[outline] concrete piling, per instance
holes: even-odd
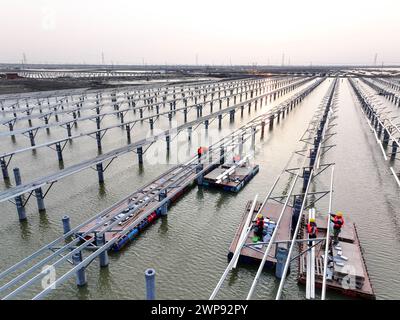
[[[129,125],[126,125],[125,127],[127,138],[128,143],[132,142],[131,141],[131,133],[130,135],[131,129]]]
[[[77,270],[76,275],[76,282],[77,286],[82,287],[80,286],[85,286],[87,282],[85,270],[85,267],[81,267],[81,268]],[[72,259],[73,263],[75,266],[81,263],[82,261],[82,254],[80,250],[79,252],[77,252],[72,255]]]
[[[99,261],[100,267],[107,267],[109,263],[108,253],[107,250],[104,250],[99,256]],[[106,243],[104,234],[96,234],[96,245],[99,247],[101,247],[105,245]]]
[[[35,143],[33,131],[29,131],[29,137],[31,146],[35,146]]]
[[[74,122],[76,126],[77,121],[76,123],[77,115],[75,111],[73,111],[73,118],[75,121]]]
[[[393,161],[396,159],[397,149],[398,147],[396,141],[393,141],[392,144],[392,148],[390,160]]]
[[[383,136],[383,146],[386,148],[388,146],[389,138],[390,138],[389,133],[386,128],[385,128],[383,132],[384,133]]]
[[[223,117],[221,113],[219,116],[218,114],[218,128],[221,129],[222,127],[222,119]]]
[[[98,130],[96,133],[96,138],[97,146],[99,150],[102,148],[101,141],[101,134]]]
[[[3,158],[1,159],[0,160],[0,164],[2,172],[3,178],[5,180],[9,180],[9,175],[8,171],[7,164],[4,158]]]
[[[26,220],[26,216],[25,205],[24,207],[22,196],[18,196],[15,198],[15,202],[17,209],[18,216],[20,221]],[[14,168],[13,170],[16,186],[21,185],[22,181],[21,179],[20,172],[19,168]]]
[[[235,110],[232,110],[229,112],[230,116],[230,122],[234,122],[235,114]]]
[[[104,176],[103,165],[102,163],[98,163],[97,165],[96,163],[96,169],[98,173],[98,179],[100,184],[104,183]]]
[[[68,233],[71,229],[70,221],[70,217],[67,215],[66,215],[62,217],[63,230],[63,234],[64,234]]]
[[[167,152],[171,151],[170,150],[170,137],[168,134],[166,137],[166,144]]]
[[[62,150],[61,145],[60,143],[56,143],[56,150],[59,163],[60,162],[64,161],[63,160]]]
[[[139,164],[143,164],[143,149],[142,147],[138,147],[137,150],[138,158],[138,162]]]
[[[13,169],[15,180],[15,182],[17,186],[20,185],[21,185],[22,181],[20,173],[20,169],[17,167]]]
[[[263,121],[262,119],[261,126],[261,139],[264,139],[265,123],[266,124],[264,119]]]
[[[204,173],[203,173],[199,174],[200,171],[201,172],[203,169],[203,164],[198,164],[196,168],[196,174],[200,175],[197,178],[197,184],[202,186],[203,182]]]
[[[377,135],[378,133],[378,138],[380,138],[381,137],[383,128],[381,123],[379,123],[378,126],[378,130]]]
[[[71,131],[71,127],[70,123],[68,123],[66,124],[67,132],[68,137],[71,137],[72,136]]]
[[[188,127],[188,141],[191,141],[192,137],[192,127]]]
[[[271,115],[269,118],[269,130],[272,130],[273,129],[274,121],[274,115]]]
[[[251,146],[254,150],[255,146],[256,130],[256,127],[252,127],[252,135]]]
[[[154,269],[147,269],[145,272],[146,290],[146,299],[149,300],[155,300],[155,275],[156,273]]]
[[[17,196],[15,199],[15,202],[17,209],[18,216],[20,221],[26,220],[26,213],[25,208],[23,204],[23,201],[21,196]]]
[[[295,196],[293,207],[292,215],[291,230],[291,234],[293,235],[295,228],[299,218],[303,200],[302,196]]]
[[[238,136],[238,152],[240,156],[241,158],[243,154],[243,136]]]
[[[35,189],[35,196],[37,200],[38,210],[41,211],[45,211],[44,199],[43,194],[42,187]]]

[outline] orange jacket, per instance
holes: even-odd
[[[257,218],[256,225],[257,227],[262,228],[264,227],[264,218]]]
[[[335,230],[336,229],[342,229],[340,228],[344,226],[344,221],[343,217],[339,217],[335,215],[333,221]]]
[[[318,229],[315,223],[316,222],[312,222],[307,224],[307,231],[310,235],[314,235],[316,236],[318,232]]]

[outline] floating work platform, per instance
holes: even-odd
[[[239,192],[259,171],[259,165],[252,165],[244,162],[239,165],[233,162],[223,164],[213,170],[204,176],[202,186],[220,188],[226,191],[233,192]]]
[[[163,207],[159,204],[161,200],[158,196],[161,190],[165,190],[166,186],[176,182],[177,185],[182,184],[182,180],[178,181],[177,175],[182,175],[182,169],[188,173],[184,177],[186,187],[182,188],[172,188],[168,190],[168,200],[166,206],[168,207],[177,200],[190,188],[196,183],[196,172],[193,170],[198,164],[192,164],[186,167],[176,166],[157,178],[152,182],[115,206],[103,215],[87,224],[76,233],[82,237],[83,233],[89,232],[84,238],[85,240],[89,240],[94,237],[96,232],[100,232],[106,229],[112,223],[124,216],[126,217],[112,228],[104,233],[106,242],[118,238],[116,242],[110,249],[114,251],[118,251],[128,243],[133,240],[146,228],[157,220],[161,216],[165,213]],[[90,232],[102,220],[106,221],[102,226]],[[143,213],[151,211],[152,213],[143,218]],[[139,209],[135,209],[146,201],[149,201]],[[214,167],[210,164],[206,170],[212,170]],[[129,229],[125,235],[121,234]]]
[[[345,216],[345,222],[338,239],[340,244],[333,246],[328,258],[328,265],[326,285],[326,289],[351,297],[367,299],[375,299],[375,294],[371,283],[360,243],[357,232],[356,225]],[[315,287],[321,288],[323,280],[324,261],[325,241],[318,243],[315,247]],[[306,285],[307,263],[306,255],[304,254],[299,257],[299,267],[298,282]],[[316,221],[318,228],[318,238],[325,238],[327,230],[326,228],[327,224],[326,217],[317,216]],[[303,241],[300,245],[300,251],[307,250],[307,243]],[[307,237],[306,226],[303,222],[303,234]]]
[[[248,264],[254,264],[259,265],[266,250],[266,246],[262,244],[257,245],[258,242],[268,242],[271,237],[272,233],[275,229],[276,224],[283,208],[283,204],[268,202],[261,208],[262,202],[257,202],[255,206],[252,218],[252,221],[256,220],[257,213],[261,213],[264,217],[264,229],[268,232],[261,241],[254,233],[254,230],[251,231],[240,254],[238,261],[239,263]],[[276,244],[272,245],[271,250],[264,266],[264,269],[274,269],[277,263],[276,254],[278,245],[287,248],[287,243],[277,243],[280,241],[286,241],[291,238],[291,230],[292,208],[288,206],[285,210],[279,227],[276,234],[275,239]],[[252,201],[249,201],[246,206],[242,219],[229,249],[228,258],[229,262],[232,259],[248,215],[251,209]]]

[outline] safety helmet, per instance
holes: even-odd
[[[315,218],[310,218],[309,221],[311,222],[315,222]]]
[[[259,219],[263,218],[263,216],[260,212],[257,216],[258,220]]]
[[[339,213],[338,211],[336,215],[339,217],[342,217],[343,215],[343,213],[339,211]]]

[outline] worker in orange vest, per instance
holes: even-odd
[[[310,239],[314,239],[317,238],[318,229],[315,220],[315,218],[311,218],[310,217],[309,222],[307,225],[308,238]],[[313,241],[309,241],[308,244],[310,248],[313,244]]]
[[[334,245],[338,244],[338,238],[341,231],[341,229],[344,225],[343,213],[342,212],[338,212],[335,214],[331,214],[331,220],[333,223],[333,229]]]
[[[258,214],[255,223],[255,227],[254,234],[259,237],[262,242],[263,237],[264,225],[264,218],[262,214]]]
[[[198,159],[199,163],[200,163],[202,155],[203,155],[203,150],[204,152],[203,147],[200,146],[197,151],[198,157]]]
[[[206,147],[204,147],[200,146],[197,151],[199,163],[201,162],[201,160],[202,156],[208,152],[208,148]]]

